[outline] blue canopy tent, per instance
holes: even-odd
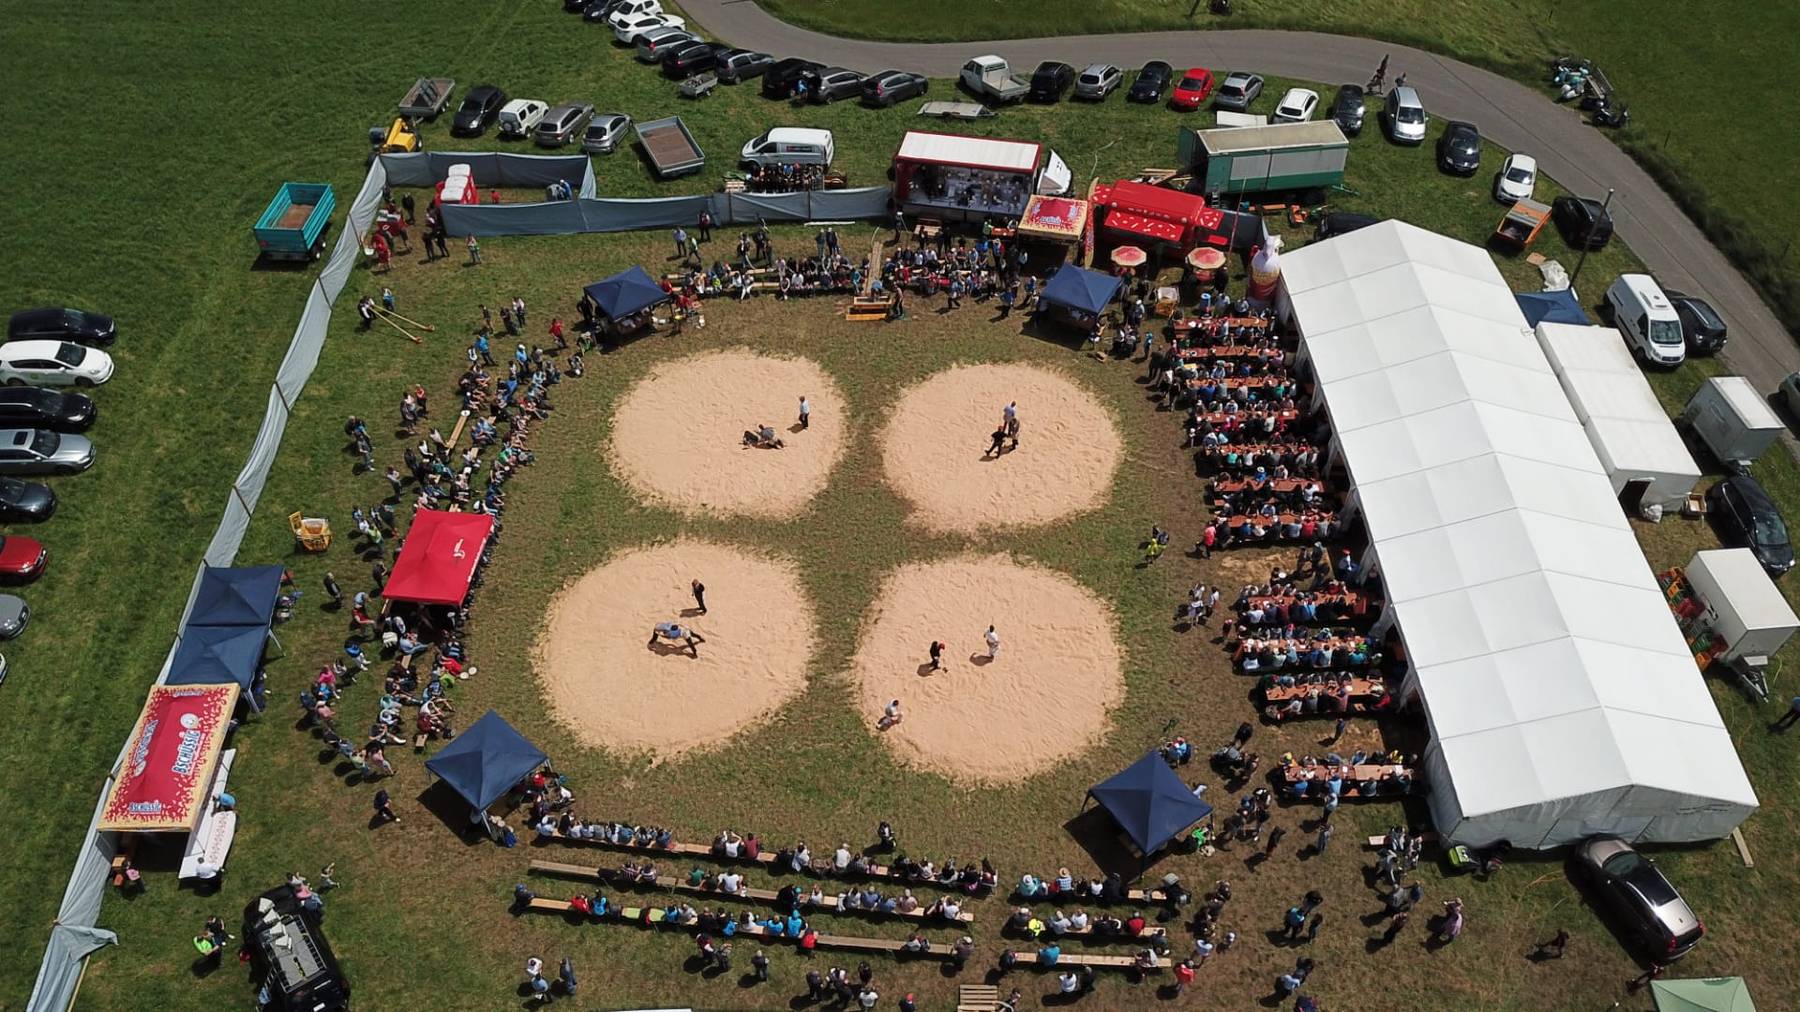
[[[1211,806],[1198,798],[1156,751],[1151,751],[1131,766],[1087,791],[1087,799],[1097,802],[1119,826],[1144,860],[1181,836],[1191,827],[1212,813]]]
[[[491,708],[446,747],[426,762],[426,768],[445,782],[477,809],[484,811],[547,760],[546,754],[523,737]]]
[[[1540,322],[1548,322],[1578,325],[1590,325],[1591,321],[1570,288],[1551,291],[1516,293],[1515,299],[1529,326],[1535,327]]]
[[[668,301],[671,297],[639,266],[635,266],[598,282],[585,286],[584,291],[593,301],[600,314],[610,320],[615,321]]]
[[[266,629],[272,624],[284,571],[282,566],[270,566],[222,568],[210,567],[205,570],[186,626],[259,626]]]
[[[173,685],[238,683],[244,690],[243,698],[255,709],[261,709],[260,701],[251,689],[261,668],[268,631],[259,626],[189,626],[184,629],[166,682]]]
[[[1117,294],[1123,282],[1116,276],[1082,268],[1071,264],[1064,264],[1046,283],[1039,297],[1040,306],[1047,308],[1059,308],[1093,316],[1099,315]]]

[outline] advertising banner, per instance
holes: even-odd
[[[240,690],[237,684],[185,686],[155,685],[126,745],[123,764],[102,809],[99,830],[146,832],[174,831],[190,832],[199,821],[208,799],[207,792]]]

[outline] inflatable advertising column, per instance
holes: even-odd
[[[1247,300],[1258,306],[1266,306],[1272,303],[1280,276],[1279,250],[1282,242],[1279,236],[1270,236],[1265,244],[1257,250],[1251,258],[1247,291]]]

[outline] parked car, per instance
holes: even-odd
[[[1345,135],[1352,137],[1359,135],[1364,125],[1366,113],[1366,94],[1363,86],[1352,84],[1344,84],[1339,87],[1334,97],[1331,109],[1331,116]]]
[[[64,432],[84,432],[94,421],[97,410],[95,402],[84,394],[26,386],[9,386],[0,389],[0,426],[49,428]]]
[[[9,640],[21,635],[30,621],[30,608],[24,600],[16,596],[8,594],[0,594],[0,640]]]
[[[631,16],[622,21],[614,21],[614,36],[620,42],[633,46],[641,36],[657,29],[670,27],[686,28],[686,20],[670,14],[644,14]]]
[[[660,62],[664,75],[677,80],[716,70],[719,54],[730,49],[727,45],[696,40],[682,45],[668,52]]]
[[[535,144],[542,147],[561,147],[579,136],[593,114],[593,106],[585,103],[566,103],[557,106],[547,112],[534,133]]]
[[[663,15],[665,12],[659,0],[622,0],[622,2],[607,4],[606,22],[616,29],[626,23],[636,18]]]
[[[498,132],[501,136],[520,138],[527,136],[539,125],[548,110],[548,105],[540,100],[528,99],[516,99],[503,106],[498,118]]]
[[[881,107],[891,106],[900,101],[921,96],[927,93],[929,85],[928,79],[920,74],[891,70],[878,73],[865,79],[862,84],[862,99],[866,105]]]
[[[1387,134],[1391,142],[1399,145],[1414,146],[1421,144],[1424,140],[1428,117],[1416,90],[1409,86],[1393,88],[1388,94],[1382,115]]]
[[[1078,76],[1073,97],[1096,101],[1102,100],[1120,85],[1123,79],[1122,71],[1116,65],[1096,63],[1085,67]]]
[[[608,23],[613,13],[617,12],[628,0],[589,0],[582,9],[583,20],[589,22]]]
[[[1656,963],[1665,965],[1686,955],[1705,936],[1704,924],[1650,859],[1616,836],[1595,836],[1583,842],[1576,853],[1579,866],[1606,904],[1617,914],[1634,941],[1642,946],[1643,954]]]
[[[38,482],[31,482],[9,477],[0,476],[0,522],[41,522],[49,519],[54,514],[57,502],[55,494],[48,486]]]
[[[1127,93],[1127,100],[1132,102],[1153,103],[1161,101],[1163,94],[1168,88],[1173,76],[1172,66],[1162,61],[1149,61],[1140,69]]]
[[[1309,89],[1291,88],[1282,96],[1271,118],[1273,122],[1306,122],[1312,119],[1319,101],[1318,93]]]
[[[717,74],[722,82],[734,84],[764,74],[775,62],[770,54],[738,49],[734,49],[720,58]]]
[[[1578,249],[1601,250],[1608,244],[1613,232],[1613,222],[1601,201],[1565,195],[1557,197],[1552,203],[1552,219],[1568,244]]]
[[[112,377],[115,363],[106,352],[72,343],[49,340],[13,341],[0,346],[0,381],[9,384],[44,384],[56,386],[92,386],[104,383]]]
[[[615,151],[633,125],[632,117],[621,113],[603,113],[593,117],[584,131],[582,146],[583,152],[603,154]]]
[[[1726,478],[1707,491],[1709,513],[1713,518],[1723,541],[1749,548],[1757,560],[1772,577],[1779,577],[1795,567],[1795,557],[1784,520],[1769,494],[1753,476],[1740,474]]]
[[[828,67],[805,76],[809,101],[815,104],[829,104],[840,99],[854,97],[860,94],[864,75],[844,68]]]
[[[1350,212],[1334,212],[1322,216],[1317,220],[1316,231],[1316,239],[1325,239],[1344,234],[1379,223],[1382,219],[1363,214]]]
[[[1076,75],[1073,67],[1068,64],[1054,61],[1046,61],[1039,64],[1031,76],[1027,99],[1034,102],[1049,103],[1058,102],[1073,84]]]
[[[508,100],[504,91],[492,84],[482,84],[470,89],[452,119],[451,133],[462,136],[477,136],[484,132],[487,127],[496,120],[502,107]]]
[[[1226,76],[1219,86],[1214,102],[1214,109],[1229,111],[1244,112],[1261,93],[1264,86],[1264,80],[1258,75],[1241,72],[1232,72]]]
[[[0,429],[0,474],[76,474],[92,466],[95,458],[93,444],[85,436],[58,433],[48,429]]]
[[[1533,199],[1538,170],[1537,163],[1534,157],[1526,154],[1515,153],[1508,156],[1502,164],[1495,180],[1495,198],[1501,202],[1509,205],[1521,200]]]
[[[1666,296],[1648,274],[1627,273],[1616,279],[1608,288],[1605,295],[1605,310],[1637,358],[1646,363],[1671,368],[1678,366],[1684,361],[1686,349],[1680,319]]]
[[[103,348],[112,346],[116,340],[116,323],[110,316],[66,307],[48,307],[19,311],[8,320],[7,340],[56,340]]]
[[[670,53],[681,46],[691,42],[702,41],[698,35],[683,28],[662,28],[640,35],[635,44],[636,58],[644,63],[658,64]]]
[[[1695,355],[1708,355],[1716,353],[1722,349],[1727,339],[1727,325],[1709,303],[1703,299],[1670,289],[1664,289],[1664,293],[1679,318],[1688,353]]]
[[[596,0],[563,0],[563,7],[565,12],[578,13],[582,12]]]
[[[1195,110],[1201,107],[1212,94],[1214,87],[1214,79],[1210,69],[1199,67],[1187,69],[1171,91],[1169,105],[1176,110]]]
[[[48,550],[34,538],[19,536],[0,536],[0,582],[13,585],[30,582],[40,576],[47,562]]]
[[[824,69],[822,64],[798,58],[788,58],[776,62],[765,71],[760,92],[766,97],[776,99],[785,99],[792,96],[796,85],[804,75],[814,74]]]
[[[830,130],[816,128],[776,127],[745,143],[740,151],[740,162],[771,167],[782,165],[810,165],[829,166],[835,158],[834,136]]]
[[[1481,140],[1478,129],[1474,124],[1464,121],[1451,121],[1440,136],[1436,147],[1438,164],[1441,170],[1454,175],[1471,176],[1479,169],[1481,153]]]
[[[1786,376],[1782,381],[1778,389],[1778,395],[1791,417],[1800,418],[1800,370]]]

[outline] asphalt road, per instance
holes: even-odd
[[[1487,71],[1417,49],[1360,38],[1317,33],[1252,30],[1175,31],[936,44],[885,43],[838,38],[792,26],[771,16],[750,0],[681,0],[682,11],[709,35],[752,50],[811,59],[864,72],[901,68],[939,78],[955,77],[969,57],[995,51],[1025,70],[1044,60],[1061,60],[1078,66],[1107,61],[1129,69],[1157,57],[1175,64],[1246,70],[1330,84],[1366,82],[1383,57],[1390,57],[1389,80],[1404,72],[1434,117],[1474,121],[1487,138],[1506,148],[1536,155],[1542,170],[1573,192],[1601,199],[1609,186],[1616,190],[1610,207],[1617,231],[1663,285],[1708,298],[1731,327],[1725,362],[1767,393],[1800,365],[1800,349],[1746,280],[1642,168],[1574,110],[1557,104],[1547,94]],[[1576,285],[1585,304],[1596,304],[1601,293]]]

